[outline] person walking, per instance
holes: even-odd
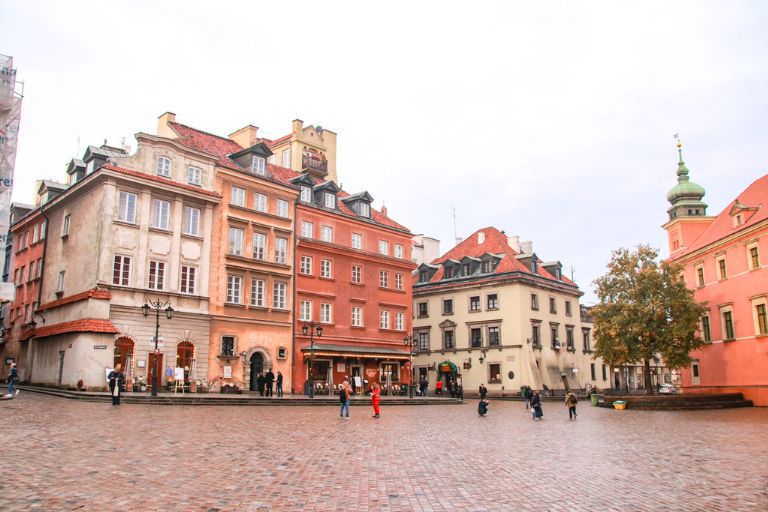
[[[274,374],[270,368],[265,376],[265,382],[266,390],[265,395],[269,397],[273,397],[273,385],[275,378]]]
[[[18,371],[16,363],[11,363],[9,374],[7,379],[8,389],[8,395],[12,398],[19,396],[19,390],[14,390],[15,386],[19,379],[18,375]]]
[[[576,420],[577,415],[576,410],[576,405],[578,401],[576,397],[572,392],[568,392],[565,399],[565,404],[568,408],[569,414],[569,420]]]
[[[421,396],[426,397],[428,394],[428,381],[426,378],[422,378],[421,382],[420,383],[420,392]]]
[[[524,392],[526,410],[529,410],[531,407],[531,402],[533,395],[532,389],[528,386],[526,386]]]
[[[260,371],[257,376],[256,383],[257,381],[257,388],[259,392],[260,396],[264,396],[265,386],[265,378]]]
[[[479,393],[481,401],[484,400],[485,400],[488,391],[486,387],[481,383],[479,387]]]
[[[542,407],[541,398],[538,391],[534,391],[531,401],[532,411],[532,418],[535,420],[543,420],[543,412]]]
[[[117,364],[113,370],[108,375],[110,393],[112,398],[112,405],[115,406],[120,405],[120,399],[124,382],[124,375],[121,364]]]
[[[282,374],[279,370],[277,373],[276,382],[276,386],[277,396],[279,397],[283,397],[283,376]]]
[[[346,410],[346,419],[349,419],[350,398],[352,391],[348,381],[346,379],[342,385],[339,391],[340,407],[340,418],[343,418]]]
[[[380,387],[378,383],[373,383],[371,387],[371,391],[372,403],[374,411],[374,415],[373,418],[380,418],[380,398],[381,392]]]

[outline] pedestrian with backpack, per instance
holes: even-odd
[[[340,409],[340,418],[349,419],[350,397],[352,391],[348,381],[346,379],[342,385],[339,391]],[[346,418],[344,414],[346,410]]]
[[[576,405],[578,401],[576,397],[572,392],[568,392],[565,399],[565,404],[569,411],[569,420],[576,420],[577,415],[576,410]]]

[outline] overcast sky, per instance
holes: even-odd
[[[0,2],[0,53],[12,55],[25,86],[13,200],[31,202],[35,178],[65,179],[65,164],[90,144],[126,142],[135,148],[134,132],[156,132],[156,118],[165,111],[175,112],[179,122],[224,136],[249,123],[260,127],[265,137],[287,134],[294,118],[338,132],[338,179],[350,193],[368,189],[378,207],[384,201],[391,217],[413,230],[440,239],[443,253],[454,245],[453,207],[460,238],[490,224],[532,242],[536,253],[544,260],[560,260],[585,293],[584,303],[594,302],[592,280],[603,273],[612,249],[649,243],[666,253],[666,192],[674,185],[677,156],[672,134],[680,133],[692,179],[706,188],[710,214],[718,214],[740,191],[768,170],[768,3],[756,1],[532,2],[381,2],[378,9],[370,2],[40,2]]]

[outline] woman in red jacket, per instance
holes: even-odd
[[[374,410],[374,414],[373,418],[380,418],[380,411],[379,407],[380,401],[380,397],[381,393],[379,384],[373,383],[371,387],[372,404]]]

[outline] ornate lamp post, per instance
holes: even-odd
[[[313,398],[314,396],[313,370],[312,366],[314,353],[314,338],[315,332],[319,338],[322,336],[323,328],[321,324],[311,321],[302,325],[302,332],[304,336],[310,335],[310,357],[308,365],[309,379],[309,398]]]
[[[406,335],[403,340],[404,345],[408,346],[409,348],[410,363],[409,364],[409,398],[413,399],[413,369],[412,365],[413,359],[413,348],[416,338],[412,335]]]
[[[164,309],[167,319],[172,319],[174,311],[170,304],[170,301],[161,302],[160,300],[153,301],[151,300],[147,300],[141,309],[144,317],[148,317],[150,309],[154,309],[156,312],[156,326],[154,356],[154,364],[152,370],[152,382],[151,397],[157,397],[159,375],[158,364],[158,358],[159,352],[158,348],[160,311]]]

